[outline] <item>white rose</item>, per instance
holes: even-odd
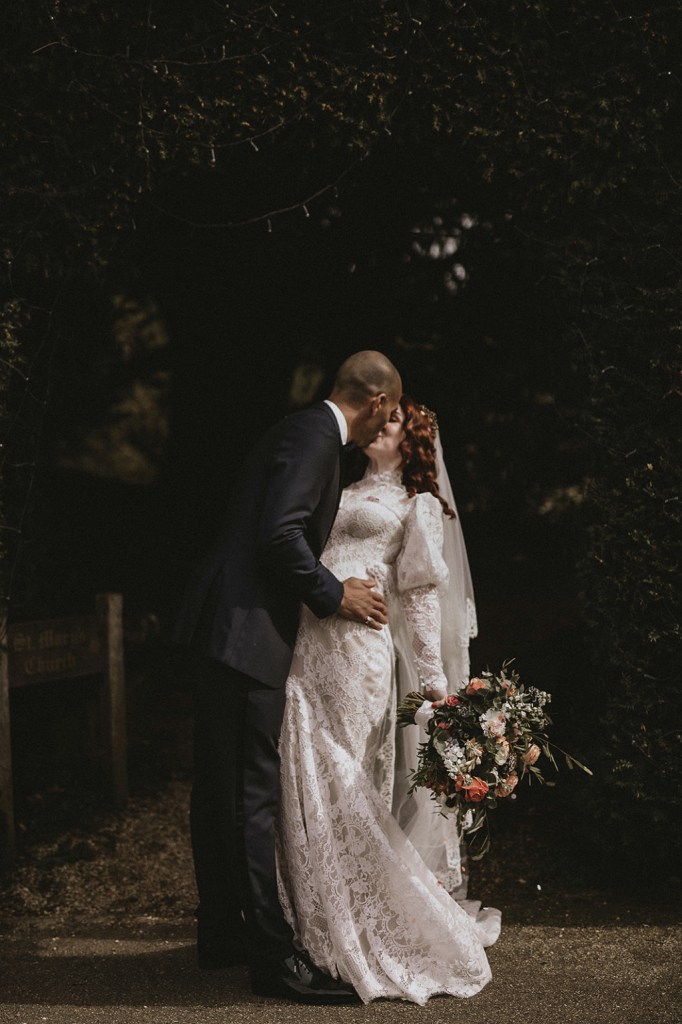
[[[486,735],[492,738],[503,736],[506,730],[507,723],[507,719],[504,713],[499,710],[492,709],[479,716],[479,720]]]

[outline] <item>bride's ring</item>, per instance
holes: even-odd
[[[373,620],[372,617],[368,615],[364,621],[366,622],[364,623],[369,625]]]

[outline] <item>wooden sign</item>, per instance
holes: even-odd
[[[93,616],[75,616],[67,618],[19,624],[8,627],[8,655],[10,687],[14,687],[60,679],[72,678],[100,673],[104,670],[105,651],[99,621]]]
[[[17,624],[7,627],[5,610],[0,611],[0,864],[10,865],[15,851],[9,693],[11,688],[87,676],[100,677],[103,743],[103,756],[112,800],[119,805],[125,804],[128,795],[127,774],[125,693],[123,647],[122,595],[106,593],[96,596],[96,614]]]

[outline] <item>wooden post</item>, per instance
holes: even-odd
[[[90,676],[103,676],[100,703],[102,713],[104,766],[113,803],[124,805],[128,797],[125,689],[123,644],[122,595],[106,593],[96,596],[96,615],[82,615],[7,626],[7,609],[0,607],[0,867],[9,866],[15,857],[15,843],[9,693],[10,686],[15,687]]]
[[[7,610],[4,604],[0,610],[0,867],[10,867],[15,855],[15,838],[10,720],[9,695],[8,645],[7,640]]]
[[[126,713],[123,643],[122,595],[105,593],[97,595],[96,605],[104,646],[104,700],[105,757],[113,801],[119,806],[126,803],[128,796],[127,769]]]

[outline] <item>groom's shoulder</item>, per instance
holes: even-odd
[[[329,405],[324,402],[318,402],[313,405],[293,412],[284,418],[283,422],[290,421],[303,424],[308,423],[312,423],[323,425],[336,426],[335,417]]]
[[[301,443],[308,445],[331,443],[338,444],[340,440],[339,429],[333,414],[328,406],[323,403],[318,403],[310,407],[293,412],[281,419],[269,432],[273,440],[297,439]]]

